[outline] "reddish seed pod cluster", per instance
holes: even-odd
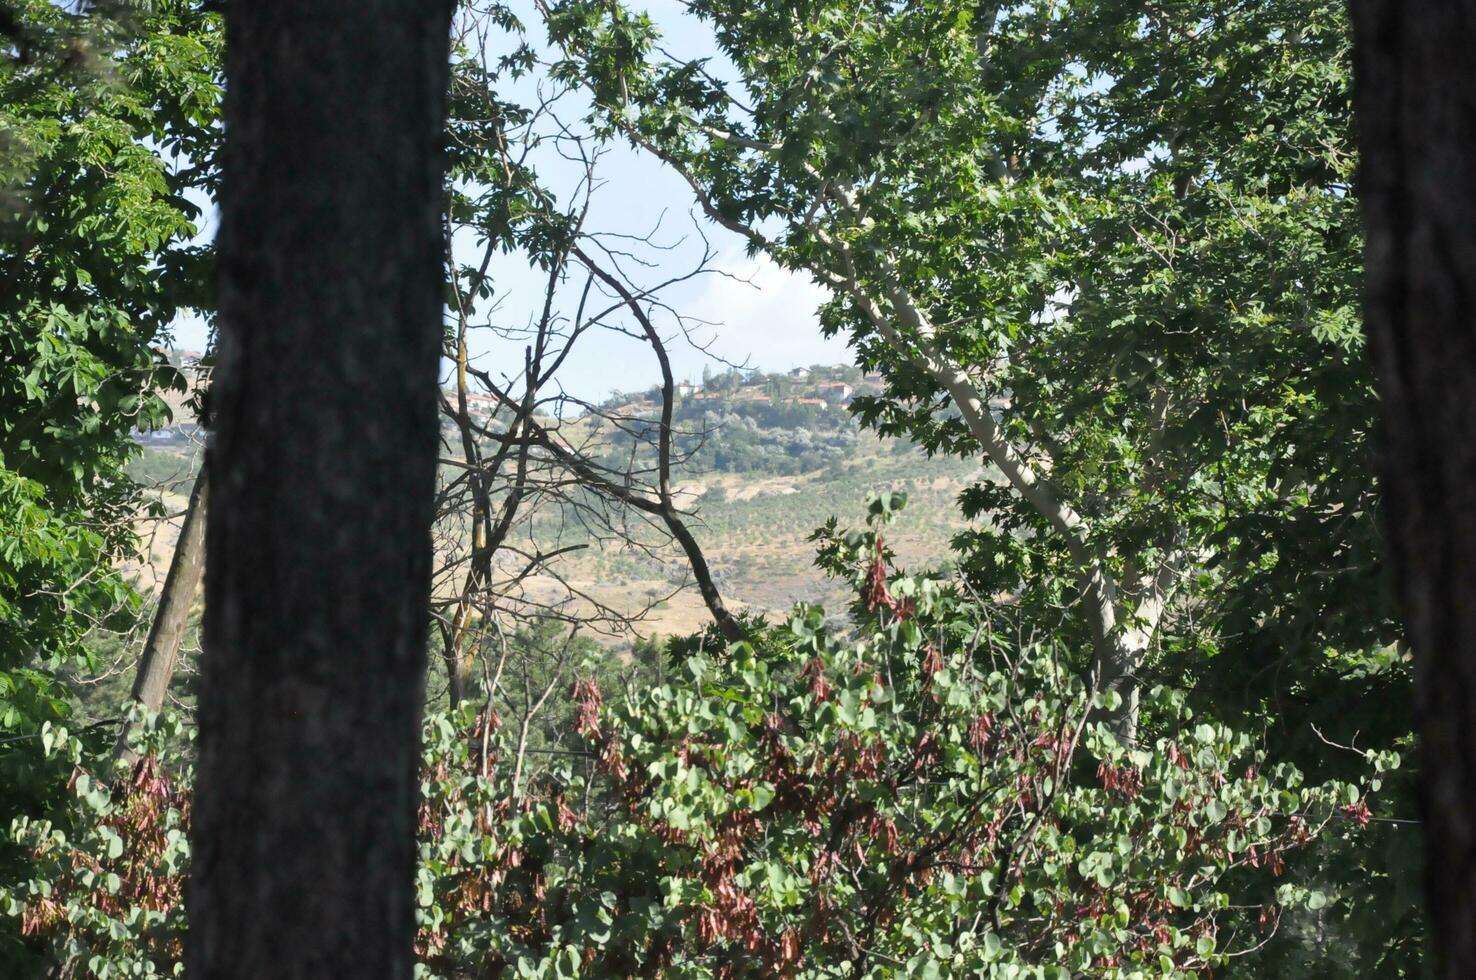
[[[915,604],[910,600],[899,600],[890,593],[888,582],[882,537],[877,535],[875,542],[873,555],[869,564],[864,600],[868,611],[875,611],[881,608],[886,608],[900,620],[906,620],[915,613]]]
[[[1142,790],[1142,775],[1135,767],[1129,766],[1118,767],[1105,760],[1098,765],[1097,774],[1105,790],[1121,795],[1124,799],[1133,800],[1138,798]]]
[[[136,910],[167,914],[179,908],[183,898],[184,877],[169,870],[170,830],[187,830],[191,797],[177,788],[153,754],[140,757],[126,781],[114,790],[116,803],[97,824],[122,844],[118,856],[100,858],[70,843],[62,856],[65,872],[53,884],[50,895],[33,897],[21,911],[21,934],[35,937],[67,926],[67,902],[85,893],[96,910],[116,919]],[[179,935],[162,930],[145,938],[146,955],[165,968],[180,961],[182,948]],[[108,875],[116,875],[116,889],[102,888],[99,881]],[[39,863],[48,857],[44,847],[32,855]],[[77,770],[69,785],[73,787],[83,774]],[[178,822],[169,820],[171,812],[179,814]]]
[[[1361,799],[1341,808],[1343,813],[1355,821],[1360,828],[1367,827],[1371,818],[1371,812],[1365,800]]]
[[[967,740],[970,747],[978,754],[983,754],[989,747],[994,726],[994,718],[991,712],[983,712],[971,724],[967,734]]]
[[[587,738],[596,738],[599,734],[599,715],[602,704],[602,695],[598,686],[594,680],[586,678],[575,682],[571,696],[577,707],[576,731]]]
[[[804,679],[808,680],[810,693],[819,701],[824,701],[829,699],[833,689],[825,673],[825,666],[822,660],[817,657],[809,661],[801,675]]]

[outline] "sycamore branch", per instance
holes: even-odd
[[[950,360],[939,345],[936,329],[922,306],[904,285],[892,256],[881,254],[881,272],[887,283],[880,296],[859,276],[850,245],[819,228],[814,217],[827,200],[848,212],[853,220],[860,220],[860,209],[850,186],[826,179],[811,164],[802,166],[819,187],[816,202],[802,222],[820,244],[846,267],[842,274],[818,262],[805,263],[805,267],[822,282],[848,295],[892,349],[922,367],[952,398],[973,438],[1023,501],[1053,527],[1076,565],[1096,655],[1095,682],[1100,688],[1121,690],[1125,702],[1112,718],[1119,735],[1132,740],[1136,724],[1136,673],[1166,604],[1171,563],[1165,562],[1150,579],[1132,582],[1142,592],[1134,617],[1122,616],[1118,582],[1108,566],[1108,557],[1092,546],[1087,520],[1007,437],[991,413],[987,398],[962,366]],[[703,211],[718,224],[740,235],[754,248],[776,257],[783,251],[749,224],[725,212],[696,174],[677,155],[641,136],[615,111],[609,115],[633,142],[667,163],[689,185]],[[747,137],[689,117],[687,124],[710,139],[773,157],[781,145]],[[1049,469],[1053,461],[1048,446],[1043,448]]]

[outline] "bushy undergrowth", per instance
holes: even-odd
[[[1289,766],[1267,767],[1250,737],[1192,716],[1181,693],[1159,688],[1146,696],[1138,746],[1119,745],[1095,719],[1101,711],[1063,652],[1018,639],[1007,611],[939,578],[888,575],[877,531],[831,538],[825,560],[851,577],[858,596],[854,623],[840,626],[811,606],[735,645],[699,637],[670,646],[667,683],[616,701],[591,680],[574,686],[577,717],[568,752],[517,791],[510,780],[512,744],[495,713],[471,706],[426,720],[420,834],[418,964],[422,977],[526,976],[811,977],[841,976],[1204,977],[1271,937],[1286,903],[1319,903],[1324,897],[1281,878],[1289,854],[1329,832],[1356,833],[1368,815],[1363,786],[1306,786]],[[19,820],[10,833],[35,856],[32,880],[0,887],[0,913],[13,916],[60,976],[181,976],[190,774],[187,732],[168,720],[143,727],[141,760],[106,789],[75,738],[54,731],[49,747],[75,760],[76,820],[68,827]]]

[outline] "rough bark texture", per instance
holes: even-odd
[[[427,638],[441,305],[443,135],[451,6],[446,0],[303,0],[293,4],[231,3],[227,15],[226,141],[219,238],[220,358],[212,390],[211,492],[204,664],[187,965],[193,980],[409,979],[413,972],[415,824],[419,731]]]
[[[174,673],[191,606],[202,577],[205,557],[204,542],[208,503],[208,472],[202,469],[193,489],[140,663],[131,694],[131,698],[157,713],[162,706]],[[114,751],[114,759],[129,758],[128,741],[130,727],[125,724],[120,730]]]
[[[1422,739],[1421,771],[1427,853],[1427,899],[1440,977],[1476,977],[1476,748],[1476,427],[1476,58],[1476,3],[1441,0],[1416,5],[1395,0],[1355,0],[1355,89],[1363,167],[1360,190],[1367,234],[1366,325],[1378,374],[1383,416],[1383,492],[1390,558],[1397,577],[1416,668],[1416,711]]]

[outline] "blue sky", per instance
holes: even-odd
[[[741,239],[699,215],[686,184],[656,159],[621,145],[609,147],[598,168],[599,185],[593,194],[586,230],[613,235],[644,235],[653,231],[663,249],[643,249],[640,254],[647,268],[626,260],[626,270],[639,285],[651,284],[690,271],[701,254],[703,237],[714,254],[714,271],[664,290],[662,299],[689,321],[685,332],[670,314],[661,314],[657,326],[671,338],[669,350],[677,378],[700,379],[704,366],[720,372],[725,360],[769,371],[819,363],[850,362],[843,338],[822,339],[814,312],[827,295],[823,288],[764,259],[746,257]],[[559,383],[576,397],[598,400],[615,390],[637,390],[657,382],[660,373],[648,347],[618,333],[601,331],[584,336],[559,373]],[[491,267],[497,305],[481,317],[501,327],[524,326],[543,302],[544,275],[516,255],[498,256]],[[649,4],[672,52],[716,55],[710,36],[672,0]],[[472,333],[472,353],[479,366],[496,375],[521,370],[523,342],[499,338],[489,329]],[[538,158],[540,173],[564,199],[576,171],[557,160],[551,150]],[[206,342],[206,327],[196,318],[182,318],[174,327],[175,346],[201,350]],[[472,263],[480,253],[470,236],[459,236],[455,245],[458,258]],[[541,39],[541,29],[529,4],[519,13],[535,38]],[[202,224],[202,237],[215,234],[213,207]],[[533,94],[532,79],[513,92],[518,99]],[[579,110],[572,100],[566,118],[575,122]],[[623,240],[610,238],[611,247],[629,247]]]

